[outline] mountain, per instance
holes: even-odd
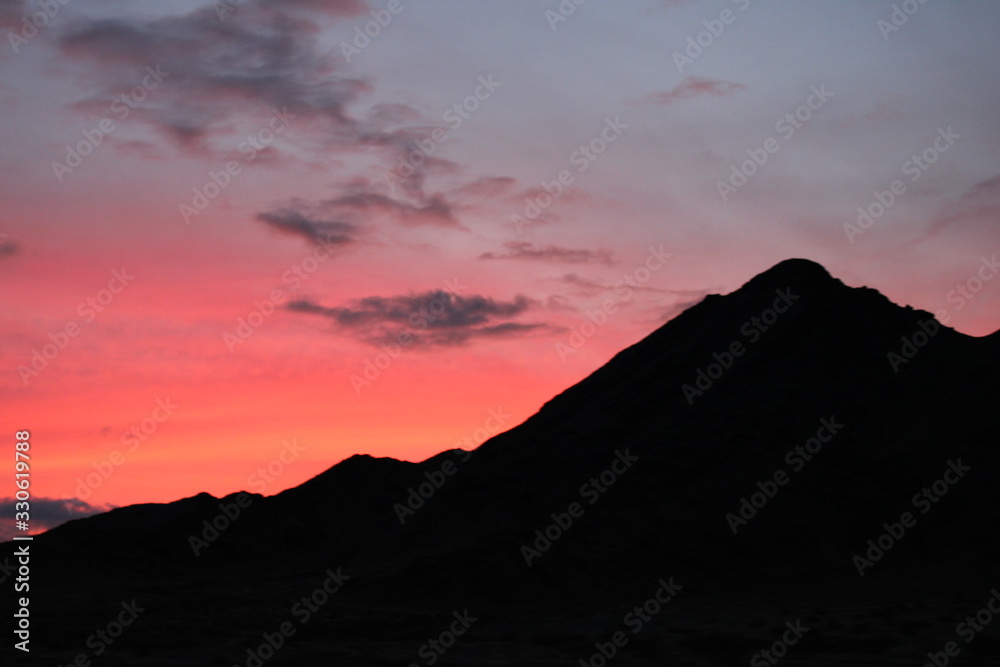
[[[474,452],[447,451],[418,464],[358,455],[275,497],[239,493],[220,499],[204,494],[165,505],[134,505],[59,526],[32,541],[33,660],[69,664],[80,653],[96,657],[88,639],[133,600],[145,610],[105,649],[96,665],[361,665],[406,664],[545,665],[775,664],[922,664],[956,649],[966,664],[997,664],[999,627],[962,625],[994,599],[1000,550],[997,443],[1000,336],[968,337],[941,324],[928,312],[895,305],[874,289],[848,287],[813,261],[794,259],[779,263],[728,295],[710,295],[550,401],[524,423],[487,441]],[[11,543],[0,545],[0,563],[15,550]]]

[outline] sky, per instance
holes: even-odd
[[[0,7],[0,278],[3,282],[0,336],[0,426],[13,447],[15,431],[30,430],[33,532],[107,507],[240,491],[277,494],[358,453],[418,461],[455,446],[469,449],[524,420],[550,398],[710,293],[727,293],[786,257],[813,258],[849,285],[874,287],[896,302],[930,311],[959,332],[981,337],[999,328],[1000,284],[991,283],[1000,234],[999,5],[992,2],[814,2],[601,0],[174,0],[5,0]],[[12,514],[13,485],[0,505]]]

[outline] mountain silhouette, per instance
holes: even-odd
[[[34,659],[68,665],[79,652],[95,656],[85,641],[132,599],[145,610],[95,664],[164,665],[367,665],[395,664],[552,665],[774,664],[768,656],[794,665],[924,664],[953,641],[965,664],[997,664],[1000,623],[974,632],[956,626],[985,607],[1000,584],[998,457],[1000,336],[969,337],[940,324],[930,313],[896,305],[872,288],[847,286],[814,261],[790,258],[769,269],[728,295],[710,295],[551,400],[528,420],[471,451],[449,450],[420,463],[355,455],[299,486],[270,497],[236,493],[221,499],[203,494],[172,503],[128,506],[59,526],[32,541]],[[293,605],[326,583],[337,590],[304,621]],[[294,630],[267,659],[263,647],[285,621]],[[17,544],[0,544],[0,559],[11,558]]]

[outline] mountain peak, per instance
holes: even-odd
[[[751,279],[744,285],[742,289],[757,290],[771,290],[786,287],[812,288],[819,287],[826,287],[844,284],[831,275],[827,269],[820,264],[811,260],[799,258],[790,258],[782,261]]]
[[[835,280],[824,266],[812,260],[800,258],[791,258],[779,262],[770,268],[754,277],[749,282],[765,279],[769,281],[796,279],[800,280],[805,279],[813,281],[824,280]]]

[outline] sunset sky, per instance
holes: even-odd
[[[522,0],[238,0],[25,1],[0,4],[0,170],[0,273],[4,286],[0,348],[3,433],[31,429],[33,482],[37,527],[110,505],[172,501],[204,490],[217,496],[244,489],[269,494],[296,485],[356,452],[417,461],[454,446],[469,448],[530,416],[541,404],[709,293],[726,293],[785,257],[810,257],[849,284],[874,286],[895,301],[944,315],[961,332],[981,337],[1000,327],[1000,281],[981,280],[1000,248],[1000,3],[839,2]]]

